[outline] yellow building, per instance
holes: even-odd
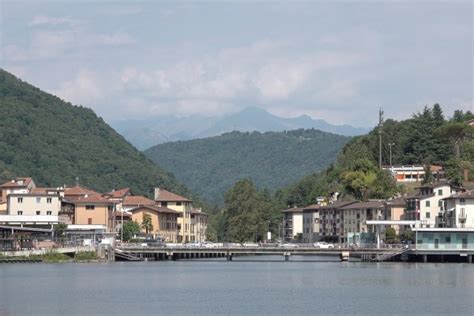
[[[150,215],[151,221],[153,227],[149,234],[155,235],[153,237],[161,237],[164,241],[173,243],[177,242],[178,236],[178,225],[177,220],[179,212],[166,207],[148,206],[140,206],[128,211],[132,214],[132,220],[138,223],[142,226],[144,215]],[[142,232],[146,230],[142,227]]]
[[[104,197],[99,193],[89,189],[78,186],[65,189],[65,202],[74,205],[73,216],[73,224],[78,225],[101,225],[105,226],[107,232],[115,232],[115,223],[114,210],[115,202]]]
[[[177,220],[179,234],[178,235],[178,242],[202,242],[206,241],[207,229],[207,215],[200,210],[196,209],[193,209],[193,205],[191,200],[176,194],[160,188],[155,188],[154,193],[154,199],[158,206],[172,209],[179,212]]]

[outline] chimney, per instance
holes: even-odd
[[[160,188],[154,188],[154,199],[155,201],[158,200],[160,193]]]

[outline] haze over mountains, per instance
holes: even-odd
[[[229,132],[235,131],[246,132],[256,131],[260,132],[279,131],[301,129],[317,129],[323,131],[346,136],[362,135],[368,132],[370,128],[361,128],[348,125],[334,125],[320,119],[314,119],[306,115],[304,115],[294,118],[284,118],[273,115],[262,109],[257,107],[248,107],[239,112],[222,117],[213,117],[195,116],[182,118],[170,116],[162,116],[141,120],[126,120],[111,122],[111,125],[130,142],[139,149],[143,150],[155,145],[173,141],[186,140],[216,136]]]

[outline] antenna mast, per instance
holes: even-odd
[[[382,170],[382,143],[383,125],[383,120],[384,122],[383,115],[384,113],[382,108],[380,106],[379,111],[379,123],[378,127],[379,141],[379,169]]]

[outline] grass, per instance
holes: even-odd
[[[97,260],[97,256],[95,251],[81,251],[76,253],[75,258],[74,256],[75,261],[84,261]]]

